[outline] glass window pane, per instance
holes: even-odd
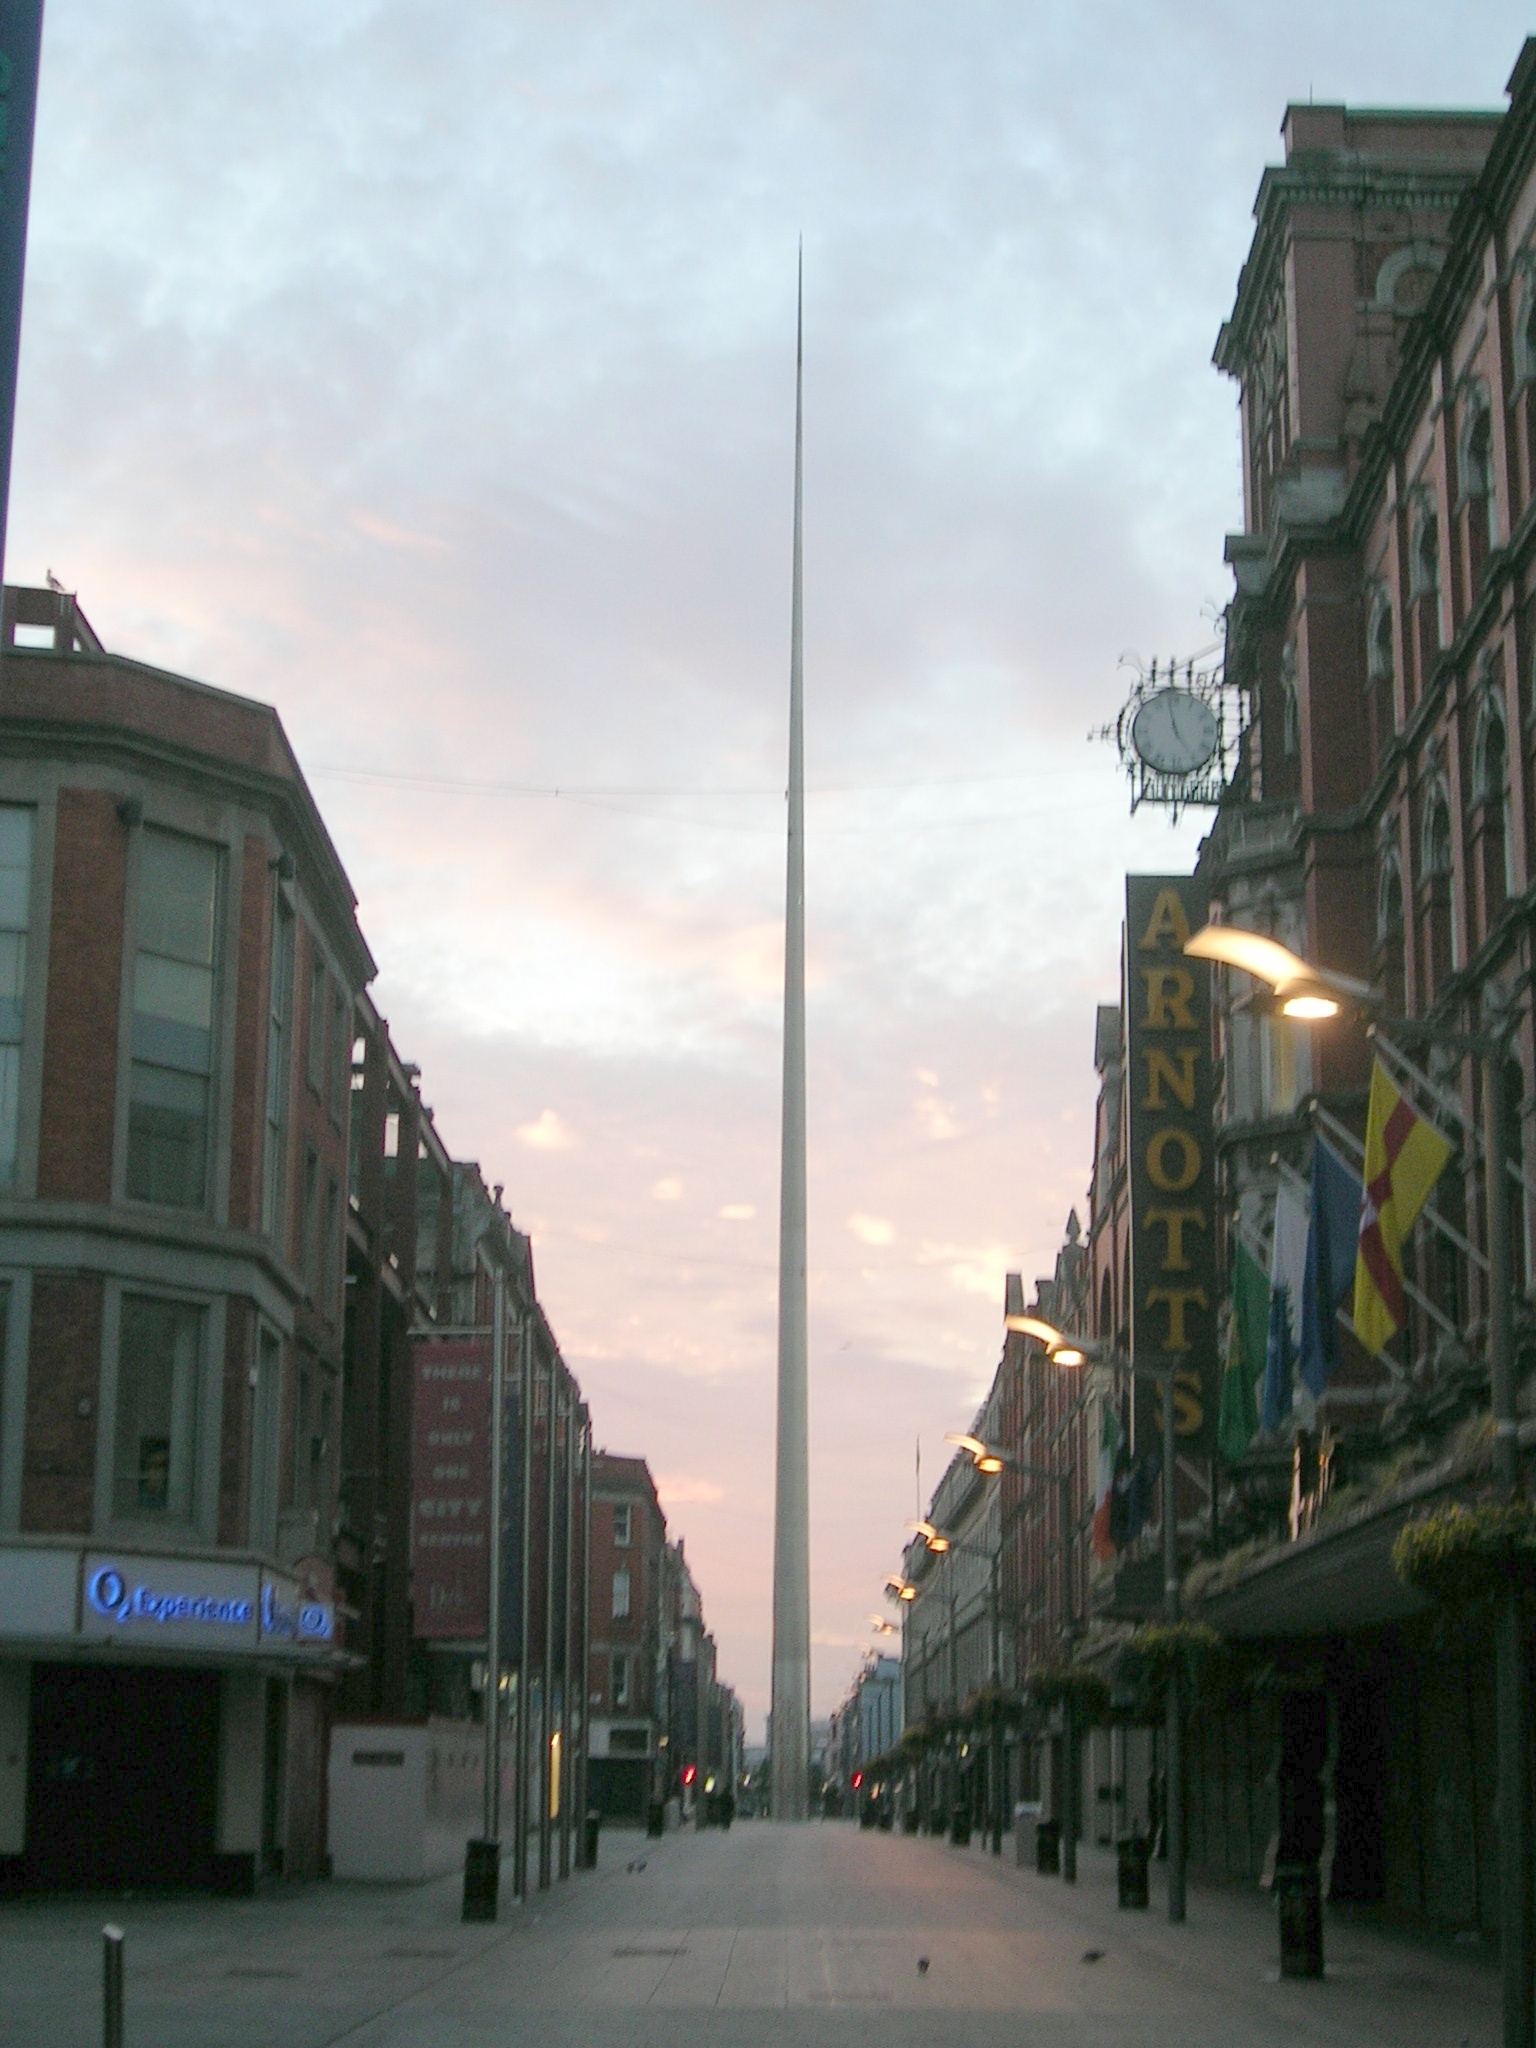
[[[0,1045],[0,1185],[11,1186],[15,1178],[19,1105],[20,1049],[16,1044]]]
[[[189,1305],[126,1295],[122,1301],[113,1486],[113,1512],[122,1518],[188,1522],[193,1514],[199,1356],[201,1348],[202,1311]]]
[[[198,1207],[204,1202],[207,1141],[208,1081],[196,1076],[135,1062],[132,1068],[127,1183],[128,1197],[169,1206]]]
[[[138,943],[141,950],[211,966],[214,956],[214,915],[219,849],[210,844],[150,829],[143,834]]]
[[[19,1005],[24,993],[26,954],[26,938],[23,933],[0,931],[0,998]]]
[[[137,1012],[211,1031],[213,1015],[213,970],[209,967],[175,960],[141,951],[136,962],[134,1003]]]
[[[29,924],[29,909],[33,815],[29,807],[0,806],[0,930],[25,931]]]

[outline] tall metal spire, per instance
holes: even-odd
[[[771,1813],[775,1820],[804,1821],[808,1806],[810,1678],[807,1353],[806,1086],[804,964],[804,796],[802,623],[802,481],[803,251],[798,263],[787,866],[785,942],[778,1368],[771,1737]]]

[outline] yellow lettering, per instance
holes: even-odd
[[[1181,1107],[1192,1112],[1195,1108],[1195,1062],[1198,1057],[1198,1047],[1182,1047],[1175,1049],[1147,1048],[1143,1052],[1147,1067],[1146,1092],[1142,1106],[1149,1110],[1162,1110],[1165,1106],[1162,1090],[1165,1083]]]
[[[1202,1309],[1208,1306],[1206,1292],[1199,1288],[1160,1288],[1147,1291],[1145,1300],[1148,1307],[1158,1303],[1166,1304],[1169,1312],[1167,1341],[1161,1348],[1168,1352],[1187,1352],[1193,1348],[1185,1323],[1186,1310],[1192,1305]]]
[[[1157,950],[1169,940],[1180,953],[1191,935],[1180,893],[1171,887],[1158,891],[1145,933],[1138,944],[1138,950]]]
[[[1194,1030],[1198,1027],[1189,1006],[1195,990],[1193,974],[1182,968],[1145,968],[1141,970],[1146,987],[1146,1009],[1143,1027],[1150,1030]]]
[[[1190,1270],[1190,1262],[1184,1248],[1184,1232],[1186,1228],[1207,1228],[1206,1213],[1196,1207],[1148,1209],[1145,1216],[1145,1227],[1150,1228],[1161,1225],[1166,1233],[1164,1256],[1160,1270],[1164,1272]]]
[[[1153,1186],[1161,1192],[1176,1194],[1186,1192],[1198,1178],[1202,1167],[1202,1159],[1198,1144],[1191,1133],[1179,1127],[1169,1127],[1154,1133],[1148,1143],[1146,1154],[1146,1171]],[[1179,1153],[1179,1164],[1170,1167],[1167,1155],[1171,1147]]]
[[[1204,1423],[1203,1388],[1199,1372],[1185,1367],[1174,1375],[1174,1411],[1176,1436],[1191,1437],[1200,1434]],[[1153,1388],[1156,1424],[1161,1430],[1165,1384],[1160,1378]]]

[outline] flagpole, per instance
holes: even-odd
[[[810,1641],[809,1613],[806,1120],[802,538],[803,255],[797,267],[797,305],[788,807],[785,937],[775,1533],[771,1718],[771,1815],[777,1821],[803,1821],[808,1812]]]

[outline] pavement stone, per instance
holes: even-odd
[[[100,2040],[100,1925],[110,1918],[127,1930],[127,2048],[649,2048],[1155,2048],[1498,2048],[1498,1974],[1488,1954],[1330,1914],[1324,1982],[1280,1981],[1273,1906],[1251,1890],[1195,1883],[1184,1928],[1166,1924],[1156,1878],[1149,1912],[1118,1912],[1112,1858],[1087,1848],[1075,1888],[975,1850],[821,1822],[798,1828],[743,1822],[728,1834],[606,1835],[599,1869],[502,1911],[496,1926],[464,1926],[457,1877],[414,1888],[327,1884],[241,1901],[153,1897],[11,1902],[0,1909],[0,2044],[13,2048],[94,2048]]]

